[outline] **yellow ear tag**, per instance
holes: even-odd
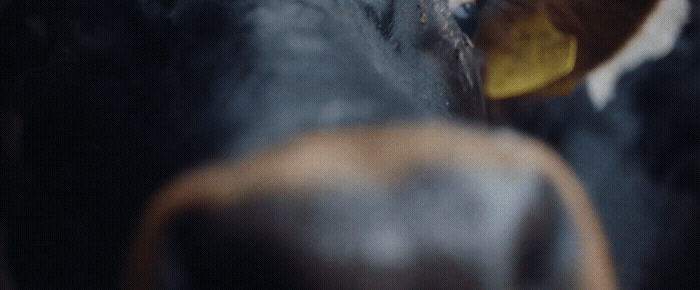
[[[555,28],[543,10],[531,18],[517,24],[512,33],[512,49],[506,50],[486,51],[486,66],[484,78],[485,92],[491,99],[502,99],[530,94],[538,92],[564,92],[573,90],[573,82],[561,80],[572,72],[576,62],[577,44],[576,38],[562,33]]]

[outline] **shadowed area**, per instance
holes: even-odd
[[[700,282],[700,158],[700,64],[700,6],[697,1],[689,1],[689,17],[673,47],[668,54],[658,59],[648,60],[624,74],[616,84],[612,98],[600,111],[595,107],[588,92],[582,87],[569,97],[562,99],[515,103],[510,104],[508,113],[511,124],[545,140],[555,147],[572,166],[589,193],[599,213],[611,246],[622,288],[658,288],[669,287],[692,288]]]
[[[51,0],[0,0],[1,88],[3,96],[0,100],[0,183],[0,222],[5,228],[5,250],[9,271],[20,288],[118,287],[129,241],[133,239],[136,221],[150,195],[175,175],[207,160],[240,156],[261,146],[272,145],[305,131],[428,118],[459,119],[479,118],[485,113],[478,78],[479,58],[450,16],[445,2],[435,0],[388,1],[266,0],[129,0],[125,1]]]

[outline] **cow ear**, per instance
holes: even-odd
[[[504,99],[514,97],[533,95],[568,95],[580,80],[589,72],[617,53],[629,39],[633,37],[657,5],[658,0],[612,1],[589,0],[493,0],[488,2],[480,9],[478,26],[475,36],[475,45],[485,54],[486,64],[484,71],[485,93],[492,99]]]
[[[170,18],[173,12],[178,5],[180,1],[178,0],[138,0],[142,11],[146,17],[153,20],[164,19]]]

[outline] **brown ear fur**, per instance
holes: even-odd
[[[484,6],[478,32],[475,38],[476,46],[483,51],[487,51],[498,48],[507,49],[510,45],[508,36],[517,22],[531,15],[540,9],[544,9],[550,17],[554,25],[561,31],[575,36],[578,40],[577,62],[570,77],[577,81],[583,77],[588,72],[615,54],[636,32],[657,4],[659,0],[618,0],[614,1],[596,0],[488,0]]]

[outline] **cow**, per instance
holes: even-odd
[[[6,261],[15,286],[33,288],[107,287],[120,285],[137,222],[153,192],[179,173],[210,160],[243,156],[264,146],[272,146],[305,131],[432,119],[458,120],[483,118],[486,106],[480,93],[479,56],[452,19],[444,1],[332,1],[108,1],[1,1],[0,10],[3,20],[1,44],[8,57],[3,59],[3,92],[3,155],[1,215],[5,231]]]
[[[31,288],[115,287],[126,281],[128,287],[188,287],[251,284],[350,287],[403,285],[490,286],[614,287],[616,278],[596,214],[575,177],[545,145],[507,133],[465,128],[465,122],[477,127],[489,118],[489,103],[482,93],[481,58],[476,46],[453,19],[448,1],[202,0],[62,1],[0,1],[0,11],[7,20],[0,43],[7,54],[2,67],[8,77],[1,84],[8,97],[3,100],[3,182],[9,190],[0,200],[8,268],[14,285]],[[490,24],[483,22],[478,33],[486,36]],[[283,219],[269,218],[281,214],[288,216],[285,227]],[[241,241],[239,233],[254,233]],[[253,188],[244,182],[260,180]],[[490,252],[503,259],[494,262]]]

